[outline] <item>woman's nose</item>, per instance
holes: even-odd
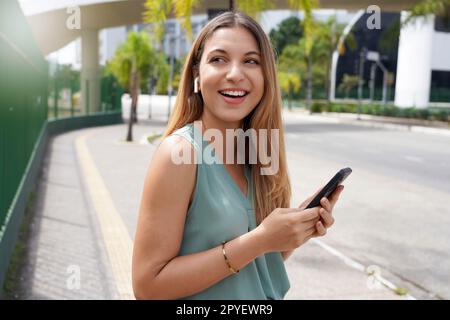
[[[232,64],[226,75],[226,79],[232,81],[237,82],[243,79],[244,77],[244,75],[240,65],[236,63],[234,64]]]

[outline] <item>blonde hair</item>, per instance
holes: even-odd
[[[286,208],[290,206],[291,188],[287,168],[284,140],[284,129],[282,124],[281,111],[282,104],[276,72],[274,51],[267,36],[258,23],[250,17],[240,12],[225,12],[211,20],[202,30],[194,42],[190,50],[185,62],[174,109],[165,132],[163,138],[169,135],[177,129],[197,120],[201,117],[203,110],[203,100],[201,94],[194,93],[193,88],[194,78],[199,74],[199,65],[207,39],[219,28],[225,28],[242,27],[249,31],[255,38],[259,46],[261,57],[261,63],[264,79],[264,94],[258,105],[243,120],[244,130],[251,128],[256,130],[265,129],[269,131],[273,129],[279,129],[279,140],[276,146],[279,156],[279,168],[276,175],[259,175],[262,165],[258,156],[256,164],[252,164],[252,176],[254,188],[254,207],[258,224],[276,208]],[[271,134],[268,134],[267,149],[272,150]],[[248,160],[248,147],[246,149]]]

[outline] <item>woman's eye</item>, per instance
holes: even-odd
[[[259,64],[259,61],[254,59],[250,59],[245,61],[247,62],[245,63],[254,64]]]
[[[214,64],[218,63],[222,63],[226,61],[225,60],[223,57],[214,57],[209,60],[209,63],[214,63]],[[259,63],[259,61],[255,59],[248,59],[244,61],[246,62],[244,63],[258,65]]]
[[[212,63],[223,62],[224,60],[223,58],[219,57],[215,57],[210,59],[210,63]]]

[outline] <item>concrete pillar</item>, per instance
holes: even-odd
[[[100,100],[100,77],[99,54],[99,33],[97,29],[82,29],[81,44],[81,65],[81,93],[83,109],[83,113],[91,113],[101,111]]]
[[[431,71],[434,27],[434,16],[430,16],[426,18],[422,17],[417,18],[405,27],[402,27],[400,33],[396,79],[395,98],[395,105],[401,107],[411,107],[424,108],[428,106],[429,102],[431,79]],[[406,19],[408,12],[402,11],[401,16],[402,23]]]

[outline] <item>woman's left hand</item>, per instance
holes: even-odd
[[[319,220],[316,224],[316,232],[313,237],[319,237],[323,236],[327,233],[327,229],[333,225],[335,220],[332,214],[335,205],[340,195],[344,188],[344,185],[339,185],[333,193],[329,197],[329,199],[325,198],[326,197],[322,198],[320,202],[321,206],[319,213],[321,218]]]
[[[340,195],[344,188],[344,185],[339,185],[336,189],[330,196],[330,201],[325,197],[321,199],[321,208],[319,209],[320,219],[316,223],[316,231],[312,237],[319,237],[323,236],[327,233],[327,229],[331,227],[334,223],[334,219],[332,213],[334,207]],[[311,196],[304,201],[299,207],[300,208],[304,209],[321,190],[324,187],[322,186]],[[293,250],[282,252],[283,258],[285,260],[292,254]]]

